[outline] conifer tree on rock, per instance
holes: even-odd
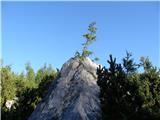
[[[89,24],[88,28],[88,32],[82,36],[86,39],[86,42],[82,44],[83,48],[82,49],[82,53],[81,54],[78,52],[76,52],[75,56],[78,57],[83,60],[84,59],[87,57],[88,57],[94,53],[88,49],[89,44],[90,46],[95,40],[96,42],[96,33],[97,31],[96,22],[93,22]],[[100,59],[97,57],[93,60],[97,61]]]

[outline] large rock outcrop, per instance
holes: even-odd
[[[96,82],[97,80],[96,70],[98,66],[98,65],[94,63],[88,58],[84,59],[83,61],[78,58],[72,58],[66,62],[62,67],[59,77],[55,80],[53,82],[51,86],[47,95],[46,96],[31,115],[28,120],[99,120],[101,119],[101,115],[100,102],[98,97],[99,95],[99,88]]]

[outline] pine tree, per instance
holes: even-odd
[[[86,39],[86,42],[82,44],[83,48],[82,49],[82,53],[81,53],[77,51],[75,54],[75,56],[82,59],[82,60],[87,57],[93,54],[94,53],[87,48],[90,46],[95,40],[96,42],[96,30],[97,32],[96,22],[91,22],[93,23],[89,24],[88,28],[88,32],[82,36]],[[96,56],[95,61],[98,61],[100,59],[97,57]]]
[[[26,80],[27,84],[26,82],[28,88],[36,87],[35,80],[35,74],[33,68],[32,68],[30,63],[26,63],[25,67],[26,69],[26,78],[27,82]]]
[[[84,34],[83,37],[86,38],[86,42],[81,45],[83,45],[82,56],[83,58],[87,57],[93,53],[93,52],[88,50],[88,46],[92,44],[94,40],[95,42],[96,40],[96,33],[97,29],[95,25],[97,24],[94,22],[93,22],[89,25],[88,29],[88,33]]]

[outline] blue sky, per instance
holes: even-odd
[[[155,66],[160,66],[159,39],[160,39],[159,34],[160,34],[158,21],[160,14],[160,4],[157,2],[2,2],[2,57],[5,64],[10,65],[11,63],[13,71],[18,72],[24,70],[25,63],[30,62],[33,67],[35,71],[39,68],[45,63],[52,64],[53,68],[58,68],[60,69],[64,62],[70,58],[74,56],[74,54],[77,50],[80,51],[82,47],[81,44],[85,42],[85,41],[82,35],[87,32],[87,27],[92,21],[96,21],[98,29],[97,34],[97,40],[90,48],[100,59],[99,63],[103,65],[107,65],[107,60],[110,53],[120,61],[125,54],[125,50],[132,52],[135,60],[138,61],[141,56],[148,56]]]

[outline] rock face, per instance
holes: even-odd
[[[62,67],[59,77],[55,80],[53,82],[51,86],[47,95],[46,96],[31,115],[28,120],[99,120],[101,119],[101,115],[100,102],[98,97],[99,95],[99,88],[96,82],[97,80],[96,70],[98,66],[98,65],[94,63],[88,58],[84,59],[83,61],[78,58],[72,58],[66,62]]]

